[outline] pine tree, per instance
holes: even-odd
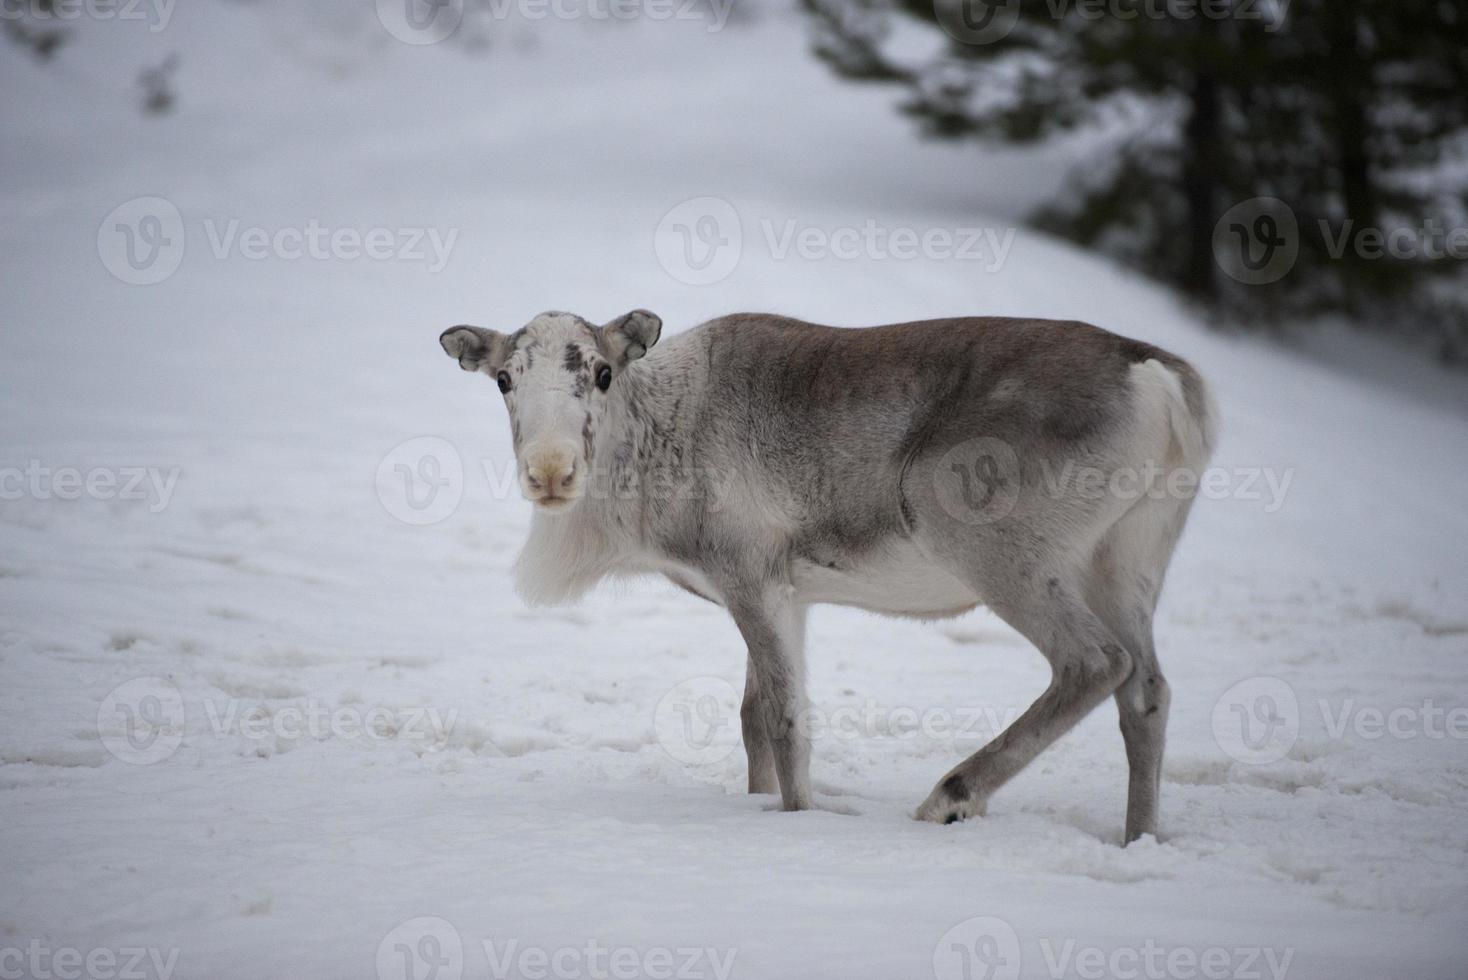
[[[1456,356],[1468,355],[1467,255],[1438,257],[1450,229],[1468,227],[1468,164],[1453,165],[1468,149],[1468,12],[1454,0],[831,0],[803,0],[816,28],[815,52],[845,78],[903,86],[903,108],[929,136],[1028,144],[1082,132],[1095,146],[1061,200],[1032,216],[1039,226],[1120,257],[1216,308],[1267,316],[1341,310],[1365,316],[1418,320],[1426,310]],[[1377,236],[1395,234],[1397,255],[1383,254]],[[1288,253],[1265,267],[1285,240]],[[928,53],[909,54],[925,38]]]

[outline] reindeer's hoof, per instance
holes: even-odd
[[[955,799],[951,792],[958,787],[949,779],[940,784],[930,795],[918,809],[914,815],[915,819],[942,824],[950,824],[973,817],[981,817],[987,814],[986,800],[965,795]]]

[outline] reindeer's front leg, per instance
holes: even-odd
[[[748,791],[752,794],[773,794],[778,792],[778,782],[772,745],[766,733],[759,695],[759,681],[754,657],[752,653],[748,659],[744,696],[740,711],[742,734],[748,762]]]
[[[771,791],[767,760],[772,758],[784,810],[808,810],[812,804],[809,783],[809,734],[803,721],[806,706],[804,650],[805,608],[794,603],[785,588],[772,586],[744,591],[728,606],[748,646],[750,672],[741,716],[750,764],[750,792]]]

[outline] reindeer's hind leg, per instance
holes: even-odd
[[[1157,660],[1152,631],[1152,609],[1155,599],[1134,585],[1113,579],[1104,579],[1094,584],[1092,605],[1124,643],[1133,660],[1133,670],[1114,694],[1129,767],[1125,844],[1145,834],[1157,834],[1162,762],[1171,691]]]
[[[1059,568],[1043,571],[1013,569],[1014,575],[996,582],[992,567],[981,576],[975,575],[977,589],[993,610],[1032,642],[1052,665],[1052,680],[1046,691],[1011,726],[944,777],[916,812],[919,819],[948,823],[984,812],[988,797],[1113,692],[1132,671],[1132,658],[1123,645],[1086,603],[1075,572]]]
[[[1170,689],[1160,670],[1151,642],[1149,624],[1146,645],[1137,648],[1147,651],[1135,658],[1134,671],[1115,694],[1129,767],[1129,779],[1125,842],[1130,843],[1145,834],[1157,835],[1161,774],[1170,696]]]
[[[1087,595],[1088,603],[1123,642],[1133,657],[1134,669],[1115,695],[1130,772],[1125,836],[1127,844],[1145,834],[1157,834],[1161,773],[1171,691],[1157,659],[1153,635],[1153,617],[1165,572],[1191,503],[1187,500],[1143,498],[1109,530],[1096,549]]]

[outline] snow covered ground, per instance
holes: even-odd
[[[1460,380],[1417,369],[1411,387],[1367,381],[1204,326],[1167,294],[1093,257],[1005,224],[1055,178],[1045,161],[918,144],[882,92],[839,85],[809,58],[793,12],[740,8],[721,31],[709,15],[626,23],[513,17],[431,47],[399,43],[355,0],[297,6],[282,2],[180,4],[167,24],[84,21],[53,69],[0,58],[5,277],[0,328],[0,977],[917,977],[1461,978],[1468,953],[1468,416]],[[908,817],[939,776],[1027,705],[1046,683],[1042,660],[1002,623],[982,612],[935,626],[820,608],[811,621],[811,694],[826,724],[812,762],[825,810],[785,815],[744,794],[736,711],[745,653],[724,613],[657,581],[607,588],[572,610],[525,610],[508,582],[529,507],[504,488],[509,436],[496,391],[443,358],[437,332],[463,320],[512,329],[547,307],[603,318],[649,306],[675,331],[732,309],[769,309],[847,325],[974,312],[1084,318],[1186,354],[1214,381],[1226,421],[1213,492],[1196,508],[1162,603],[1158,640],[1174,692],[1161,839],[1120,849],[1126,762],[1108,703],[996,797],[987,818],[941,828]],[[177,113],[140,119],[131,78],[171,50],[182,51]],[[902,258],[868,242],[876,232],[988,229],[965,253]]]

